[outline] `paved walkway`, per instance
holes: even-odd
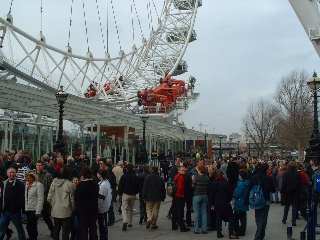
[[[116,224],[109,228],[109,240],[123,240],[127,239],[132,240],[140,240],[144,239],[149,240],[198,240],[198,239],[205,240],[209,240],[216,239],[216,232],[210,232],[206,235],[196,235],[191,232],[183,233],[171,230],[171,221],[166,217],[170,204],[168,202],[161,204],[161,206],[158,224],[160,229],[154,231],[146,230],[144,225],[138,225],[138,217],[136,214],[133,227],[126,232],[121,231],[122,224],[120,220],[120,216],[117,216],[118,220]],[[273,204],[270,211],[266,236],[266,240],[280,240],[287,239],[286,230],[286,225],[281,224],[281,219],[283,208],[278,204]],[[246,240],[253,240],[255,231],[254,214],[252,210],[248,214],[248,221],[247,236],[240,238]],[[39,240],[48,240],[50,239],[47,228],[41,220],[39,226]],[[297,227],[293,228],[294,239],[298,240],[300,235],[300,231],[304,228],[305,224],[304,220],[297,220]],[[227,228],[225,225],[223,232],[226,237],[223,239],[228,239]],[[14,237],[11,239],[15,240],[18,238]]]

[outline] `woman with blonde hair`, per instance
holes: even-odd
[[[38,236],[37,222],[43,208],[44,198],[44,189],[43,184],[38,181],[35,173],[33,172],[29,172],[26,176],[25,199],[25,208],[27,219],[27,226],[26,226],[28,234],[30,240],[36,240]]]

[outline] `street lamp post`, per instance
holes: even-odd
[[[311,90],[313,94],[314,120],[313,130],[310,141],[308,149],[306,149],[306,160],[309,161],[311,160],[318,164],[320,163],[320,141],[318,117],[318,95],[317,93],[320,87],[320,80],[317,75],[317,73],[314,73],[312,79],[307,82],[307,83]],[[317,211],[317,205],[316,201],[317,201],[314,197],[314,188],[310,185],[309,192],[308,206],[307,209],[308,214],[307,237],[308,240],[316,240]]]
[[[146,123],[149,117],[144,115],[140,117],[142,118],[141,119],[143,124],[143,162],[145,165],[148,161],[148,155],[146,145]]]
[[[63,121],[64,105],[67,100],[68,96],[68,94],[63,90],[63,86],[60,86],[60,89],[56,92],[56,96],[55,94],[59,107],[59,118],[58,135],[57,140],[55,146],[55,151],[57,152],[61,152],[59,153],[64,154],[65,148],[65,146],[63,138]]]
[[[251,153],[250,142],[247,143],[248,149],[248,156],[251,157]]]
[[[240,141],[238,141],[237,144],[238,150],[237,148],[238,154],[239,157],[240,155]]]

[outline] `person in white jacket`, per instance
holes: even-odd
[[[43,208],[44,198],[44,189],[43,184],[38,181],[36,176],[34,172],[29,172],[26,176],[25,199],[25,208],[27,219],[27,226],[26,226],[28,234],[30,240],[37,240],[38,235],[37,222]]]
[[[111,186],[108,180],[107,179],[107,175],[108,175],[107,171],[99,170],[97,174],[97,178],[99,179],[99,190],[98,211],[98,218],[99,232],[100,240],[107,240],[108,238],[108,214],[107,214],[111,204],[112,198],[112,193]]]

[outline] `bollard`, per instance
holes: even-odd
[[[302,232],[300,232],[300,240],[306,240],[306,232],[304,231]]]
[[[292,240],[293,231],[292,226],[288,226],[287,229],[287,240]]]

